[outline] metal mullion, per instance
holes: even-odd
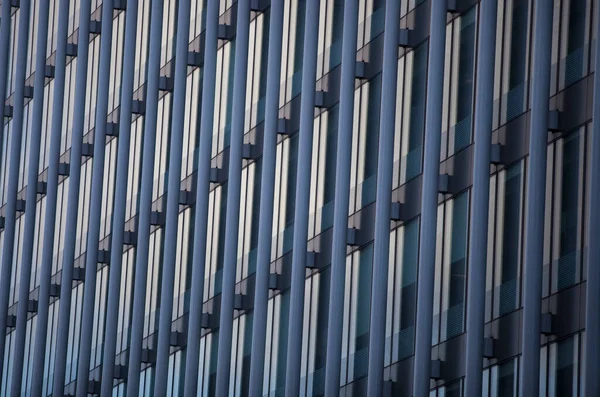
[[[65,236],[65,245],[63,253],[63,261],[61,281],[60,302],[58,326],[58,337],[56,346],[53,388],[53,395],[60,396],[64,394],[64,388],[67,353],[69,338],[70,318],[73,276],[73,266],[75,251],[81,179],[81,158],[87,88],[89,44],[89,29],[91,6],[90,1],[83,1],[80,8],[80,20],[78,40],[78,53],[74,107],[74,119],[72,131],[72,140],[70,152],[68,199]]]
[[[111,237],[109,279],[108,283],[105,334],[103,349],[103,356],[102,375],[101,396],[113,396],[113,383],[117,337],[120,310],[121,284],[124,232],[126,214],[131,134],[132,109],[134,82],[138,11],[138,0],[127,0],[126,12],[125,29],[123,56],[124,57],[119,118],[119,133],[117,155],[115,190]],[[127,321],[126,317],[123,322]]]
[[[301,91],[299,141],[298,145],[293,242],[291,280],[291,292],[288,328],[285,394],[290,396],[299,394],[300,388],[300,374],[304,309],[305,279],[306,275],[307,241],[312,160],[312,148],[314,128],[315,90],[316,79],[320,0],[308,0],[306,6],[304,32],[304,53],[302,61],[302,78]]]
[[[18,294],[15,349],[13,353],[13,365],[11,395],[20,396],[21,392],[27,329],[30,284],[33,261],[33,252],[36,226],[38,170],[39,166],[45,84],[45,74],[48,26],[49,18],[49,0],[40,0],[38,6],[41,14],[38,18],[37,44],[35,64],[34,96],[33,105],[33,118],[29,138],[28,164],[26,198],[26,204],[28,203],[24,217],[24,232],[21,249],[23,257],[21,265]],[[21,107],[24,97],[16,98],[16,106]],[[25,80],[23,74],[23,85]]]
[[[526,204],[526,238],[523,295],[523,318],[521,346],[522,350],[520,395],[537,395],[539,391],[540,351],[540,334],[544,238],[545,199],[549,100],[551,68],[552,28],[553,7],[548,7],[543,1],[536,1],[534,7],[536,29],[534,33],[533,46],[533,62],[535,73],[532,77],[531,121],[529,143],[529,169],[527,175],[527,184],[529,188]]]
[[[103,0],[102,9],[102,31],[100,39],[99,70],[97,84],[98,89],[95,113],[94,148],[92,168],[91,194],[89,212],[89,221],[87,231],[86,259],[82,314],[77,371],[77,383],[76,390],[78,395],[85,395],[88,390],[88,385],[92,344],[93,325],[96,314],[94,309],[95,303],[98,253],[98,249],[103,200],[103,189],[105,169],[106,135],[111,66],[113,33],[113,0]]]
[[[9,54],[10,48],[11,18],[11,5],[9,0],[7,0],[2,3],[0,26],[0,59],[7,60],[4,62],[0,62],[0,123],[0,146],[3,141],[4,131],[4,105],[5,101]]]
[[[327,342],[325,388],[325,395],[330,396],[339,396],[340,382],[340,374],[343,328],[343,317],[338,314],[343,312],[346,270],[346,262],[351,165],[352,149],[352,140],[354,121],[356,51],[358,27],[358,0],[346,0],[344,4],[344,15],[342,48],[339,113],[337,140],[333,233],[329,303],[329,316],[327,334]],[[393,168],[393,138],[394,124],[392,120],[391,131],[392,147],[391,162]],[[395,90],[389,90],[396,97]]]
[[[240,204],[240,193],[242,169],[242,153],[245,125],[245,112],[250,16],[250,0],[240,0],[237,4],[237,13],[234,66],[232,115],[229,151],[229,168],[228,173],[225,230],[225,247],[223,271],[220,314],[216,385],[216,397],[226,397],[229,392],[230,367],[233,323],[235,286],[236,274]]]
[[[5,62],[0,62],[0,161],[2,160],[2,156],[4,139],[4,127],[5,101],[7,77],[9,67],[8,63],[11,45],[10,39],[11,31],[11,8],[10,1],[3,1],[2,6],[0,24],[0,59],[5,59]],[[4,347],[4,342],[0,339],[0,357],[3,357]],[[7,314],[3,314],[5,309],[0,309],[0,324],[6,320],[1,320]],[[0,378],[2,373],[3,358],[0,358]],[[2,284],[2,290],[9,287],[9,285]],[[0,195],[0,201],[3,199]],[[0,338],[4,339],[4,335]]]
[[[600,269],[597,264],[600,263],[600,245],[596,243],[600,238],[600,72],[600,4],[596,4],[596,14],[597,24],[596,28],[594,80],[593,91],[593,128],[591,132],[590,152],[591,158],[590,164],[589,187],[588,224],[587,228],[588,238],[586,304],[586,317],[585,327],[586,331],[585,346],[586,350],[584,363],[585,379],[584,389],[580,394],[585,395],[586,389],[590,394],[600,389],[600,378],[594,375],[600,373],[600,344],[596,337],[600,331],[600,314],[597,309],[597,304],[600,300]]]
[[[491,137],[493,122],[493,108],[495,53],[497,0],[482,0],[480,4],[476,80],[474,134],[474,154],[472,200],[471,205],[467,291],[466,358],[466,367],[465,390],[466,396],[476,395],[482,391],[482,382],[484,335],[488,232],[490,179]]]
[[[396,94],[398,63],[398,43],[400,12],[400,2],[396,0],[387,0],[386,4],[384,40],[383,47],[382,86],[394,88],[382,91],[380,117],[375,214],[374,241],[372,271],[371,304],[369,333],[368,376],[368,395],[383,395],[383,386],[385,347],[386,308],[387,296],[388,270],[389,257],[391,209],[393,174],[396,103]]]
[[[429,51],[426,98],[426,110],[422,188],[421,217],[419,260],[416,325],[415,352],[413,387],[413,396],[418,397],[424,397],[429,396],[429,391],[431,371],[431,349],[435,268],[435,250],[430,245],[423,243],[432,241],[435,248],[437,224],[439,172],[440,158],[444,68],[446,29],[447,0],[441,0],[431,4],[430,25]]]
[[[174,84],[171,119],[171,126],[169,146],[168,185],[165,215],[166,213],[164,244],[161,278],[159,327],[158,331],[156,368],[154,384],[154,393],[159,396],[166,395],[168,381],[171,327],[172,322],[175,269],[177,265],[176,255],[178,250],[177,244],[179,217],[179,203],[181,184],[181,171],[187,80],[187,60],[189,48],[190,13],[190,0],[179,0],[177,14],[176,52],[174,63]]]
[[[200,121],[196,193],[193,254],[192,258],[190,302],[187,341],[186,361],[184,383],[184,395],[197,395],[199,366],[200,340],[202,328],[202,311],[204,295],[204,287],[206,267],[207,238],[210,198],[210,177],[214,113],[218,40],[217,35],[219,20],[219,1],[209,1],[207,5],[204,56]]]
[[[272,232],[274,212],[274,198],[276,171],[277,147],[277,129],[279,109],[280,81],[282,54],[282,44],[284,0],[271,0],[269,35],[266,94],[261,183],[258,240],[255,286],[251,357],[248,395],[263,395],[263,376],[265,361],[266,336],[268,316],[269,284],[272,241]]]
[[[3,236],[2,259],[2,286],[0,296],[0,374],[2,374],[5,347],[8,310],[11,277],[14,255],[14,244],[16,228],[17,197],[19,184],[20,162],[23,131],[24,101],[24,90],[26,75],[26,67],[29,37],[28,37],[30,14],[30,0],[23,0],[20,5],[19,14],[18,39],[17,52],[15,81],[12,82],[15,86],[14,101],[14,113],[11,131],[10,159],[8,181],[6,185],[7,199],[5,210],[5,227]],[[29,278],[26,285],[28,290],[29,284]],[[4,106],[4,100],[0,105]],[[35,201],[29,205],[35,205]],[[15,265],[15,272],[18,270]],[[2,129],[4,123],[2,119]]]

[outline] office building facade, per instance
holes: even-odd
[[[600,45],[597,36],[600,1],[594,0],[0,0],[0,90],[3,94],[0,169],[0,396],[431,396],[600,396],[600,132],[600,81],[594,73],[600,62]]]

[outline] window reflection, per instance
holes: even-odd
[[[464,309],[467,263],[466,259],[469,199],[468,192],[464,192],[446,205],[446,215],[444,243],[445,250],[444,257],[444,294],[442,302],[443,311],[442,322],[442,338],[447,339],[462,333],[464,325]]]
[[[496,222],[496,265],[494,273],[495,280],[494,307],[494,318],[516,309],[518,304],[519,290],[520,258],[522,226],[523,180],[523,163],[519,162],[503,171],[498,175],[497,211]]]
[[[580,129],[571,133],[563,139],[557,142],[555,155],[554,218],[553,258],[552,291],[556,291],[571,286],[580,280],[581,246],[582,199],[583,195],[582,179],[583,175],[583,158],[584,130]]]
[[[578,396],[579,384],[579,333],[573,336],[552,344],[548,348],[548,375],[541,378],[547,380],[547,397],[574,397]],[[543,371],[546,366],[542,366]]]

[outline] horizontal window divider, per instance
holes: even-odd
[[[68,163],[59,163],[58,170],[58,174],[61,176],[68,176],[70,173],[70,164]]]
[[[55,67],[56,66],[47,64],[45,67],[45,77],[50,78],[54,78],[55,72]]]
[[[89,26],[89,31],[91,35],[94,34],[92,35],[100,34],[101,32],[101,21],[99,20],[91,20]]]
[[[100,249],[99,251],[98,249],[97,262],[100,263],[105,264],[109,264],[110,262],[110,258],[111,254],[110,250],[106,249]]]
[[[235,36],[235,26],[230,24],[219,24],[218,28],[218,32],[217,36],[219,40],[232,41]]]
[[[564,128],[561,128],[561,118],[560,116],[562,112],[558,110],[549,110],[548,117],[548,130],[553,133],[562,132],[563,132]]]
[[[26,200],[22,199],[18,199],[16,202],[16,212],[25,212],[26,208]]]
[[[172,92],[173,90],[173,78],[165,75],[163,75],[159,77],[159,90],[168,92]]]
[[[94,147],[95,146],[91,143],[83,143],[81,152],[83,157],[93,157]]]
[[[505,164],[505,162],[503,156],[503,145],[499,144],[492,144],[491,148],[490,157],[490,162],[495,165],[500,165]]]
[[[184,347],[186,344],[186,340],[185,335],[183,332],[177,331],[171,331],[170,338],[170,345],[176,347]]]
[[[24,88],[24,97],[29,99],[33,98],[34,94],[34,87],[31,85],[25,85]]]
[[[38,309],[38,301],[33,299],[29,299],[27,307],[27,311],[30,313],[36,313]]]
[[[400,47],[409,48],[413,48],[415,43],[414,36],[414,32],[412,29],[402,28],[400,30],[399,28],[398,39],[398,46]]]
[[[47,182],[43,181],[38,181],[37,184],[37,193],[40,195],[45,195],[47,191]]]
[[[77,44],[73,43],[67,43],[66,48],[66,55],[72,57],[73,57],[77,56],[78,48]]]

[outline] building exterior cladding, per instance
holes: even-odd
[[[600,81],[593,73],[600,61],[599,0],[0,0],[0,90],[3,96],[0,157],[0,329],[0,395],[203,396],[600,396],[600,271],[600,126]]]

